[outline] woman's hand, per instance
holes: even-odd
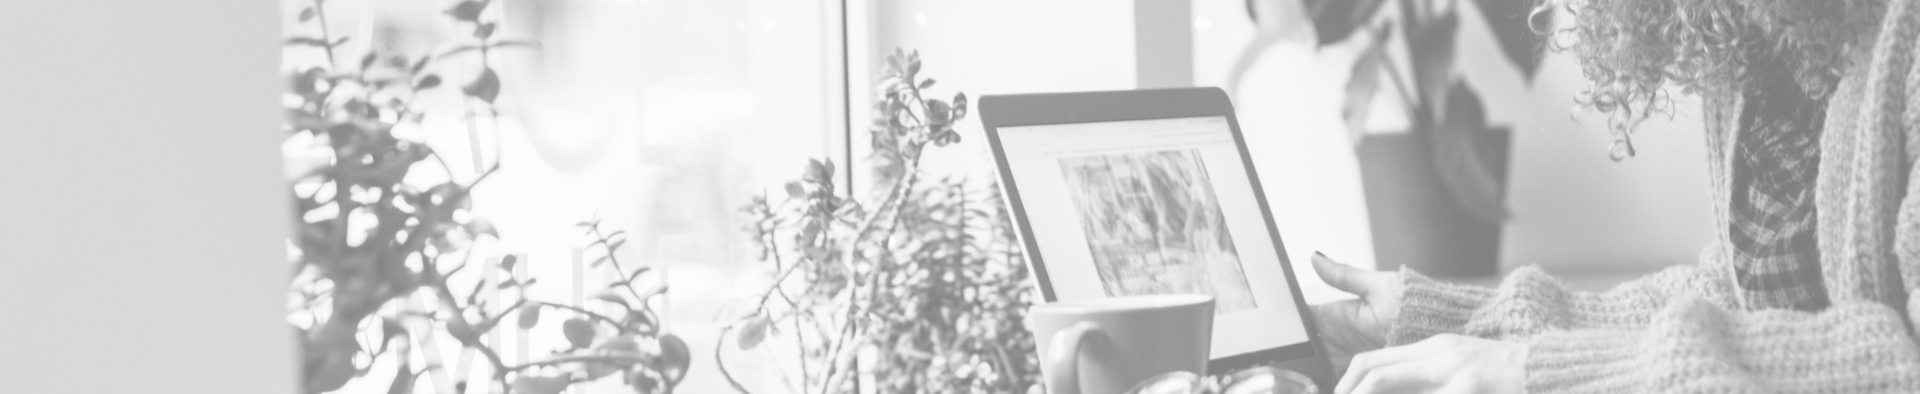
[[[1311,306],[1321,335],[1331,353],[1330,358],[1337,372],[1346,370],[1349,359],[1360,353],[1380,349],[1387,345],[1389,331],[1400,310],[1401,283],[1396,273],[1362,270],[1336,262],[1316,252],[1312,259],[1315,271],[1323,281],[1336,288],[1360,296],[1356,299]]]
[[[1335,389],[1334,394],[1406,393],[1522,393],[1528,348],[1525,344],[1484,339],[1453,334],[1441,334],[1409,345],[1385,348],[1356,356]]]

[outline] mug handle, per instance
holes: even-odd
[[[1049,394],[1077,394],[1081,393],[1077,368],[1078,354],[1088,333],[1101,330],[1099,326],[1091,322],[1080,322],[1068,328],[1056,332],[1049,341],[1049,356],[1044,364],[1051,373],[1047,378],[1047,386]]]

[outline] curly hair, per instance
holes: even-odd
[[[1550,36],[1550,50],[1575,54],[1590,86],[1574,98],[1577,105],[1606,114],[1617,145],[1624,145],[1630,157],[1632,128],[1652,114],[1671,109],[1670,88],[1677,87],[1683,94],[1712,95],[1736,93],[1750,87],[1749,64],[1779,60],[1791,70],[1800,88],[1816,100],[1830,94],[1847,65],[1848,53],[1876,31],[1887,0],[1545,0],[1535,8],[1536,15],[1562,7],[1573,20],[1572,26],[1549,32],[1536,24],[1534,30]]]

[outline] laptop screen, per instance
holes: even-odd
[[[1068,300],[1134,295],[1186,293],[1212,294],[1217,302],[1210,354],[1215,359],[1308,342],[1308,336],[1274,240],[1278,239],[1264,219],[1247,164],[1226,116],[1002,127],[997,130],[1007,169],[1018,190],[1018,198],[1055,299]]]

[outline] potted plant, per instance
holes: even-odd
[[[1343,43],[1360,31],[1367,31],[1364,48],[1351,67],[1343,114],[1358,157],[1379,268],[1407,265],[1434,276],[1490,276],[1498,271],[1501,225],[1509,215],[1503,202],[1511,134],[1507,127],[1488,124],[1480,95],[1455,73],[1455,49],[1462,0],[1394,0],[1398,12],[1386,17],[1388,0],[1251,0],[1248,7],[1258,23],[1309,23],[1315,43],[1321,47]],[[1535,27],[1551,25],[1552,14],[1525,1],[1501,0],[1473,0],[1509,60],[1528,79],[1538,68],[1544,37]],[[1408,133],[1369,133],[1364,130],[1377,94],[1389,94],[1403,111],[1411,126]],[[1234,82],[1263,47],[1277,41],[1286,28],[1266,28],[1236,66]],[[1254,8],[1257,1],[1284,8],[1279,14],[1305,16],[1291,21],[1262,21]],[[1398,35],[1406,47],[1404,58],[1394,56],[1389,44]]]
[[[776,273],[773,282],[725,330],[714,354],[728,380],[741,392],[750,391],[733,378],[722,355],[729,348],[754,349],[775,341],[789,342],[798,354],[800,392],[1023,392],[1037,381],[1038,368],[1032,340],[1021,319],[1032,300],[1031,286],[996,187],[950,178],[927,180],[917,166],[925,147],[951,144],[960,140],[952,125],[965,117],[969,108],[964,93],[947,100],[924,98],[935,81],[921,77],[919,55],[898,50],[890,55],[877,89],[883,99],[875,104],[873,134],[874,161],[885,191],[874,201],[853,201],[835,189],[836,169],[831,162],[811,161],[800,179],[785,185],[786,198],[779,203],[760,196],[744,209],[756,222],[749,229]],[[864,379],[878,387],[858,387]]]
[[[573,384],[618,375],[642,393],[667,392],[684,374],[690,358],[683,341],[659,331],[659,320],[647,302],[665,289],[636,279],[649,271],[644,267],[623,267],[615,256],[624,234],[604,231],[597,222],[584,223],[593,249],[606,255],[597,264],[613,264],[624,276],[594,298],[621,312],[610,316],[581,307],[531,300],[524,291],[539,281],[518,273],[515,255],[484,263],[472,253],[471,243],[499,236],[491,223],[472,216],[472,190],[501,168],[497,159],[468,180],[422,181],[454,178],[455,171],[428,144],[394,135],[396,126],[417,126],[427,114],[411,106],[419,93],[444,88],[436,61],[463,56],[478,56],[476,75],[459,89],[470,131],[481,122],[498,122],[493,104],[500,91],[500,79],[489,63],[488,51],[528,44],[494,38],[496,24],[481,17],[491,3],[484,0],[458,1],[445,13],[471,32],[471,39],[437,53],[412,56],[366,53],[352,69],[338,66],[336,48],[349,40],[328,31],[326,4],[317,0],[298,9],[298,23],[317,25],[316,35],[296,35],[285,40],[288,56],[307,50],[320,51],[325,63],[301,67],[290,74],[285,127],[290,144],[325,151],[324,164],[297,170],[291,181],[293,274],[290,284],[290,317],[299,340],[302,392],[333,392],[369,374],[376,365],[390,365],[393,380],[381,383],[392,393],[412,393],[421,375],[466,369],[467,362],[411,364],[417,354],[431,361],[440,357],[434,338],[452,338],[464,352],[480,354],[491,372],[487,384],[505,393],[553,394]],[[553,327],[572,346],[548,357],[509,364],[485,339],[512,319],[522,331],[538,326],[544,310],[572,317]],[[438,169],[442,176],[416,176]]]

